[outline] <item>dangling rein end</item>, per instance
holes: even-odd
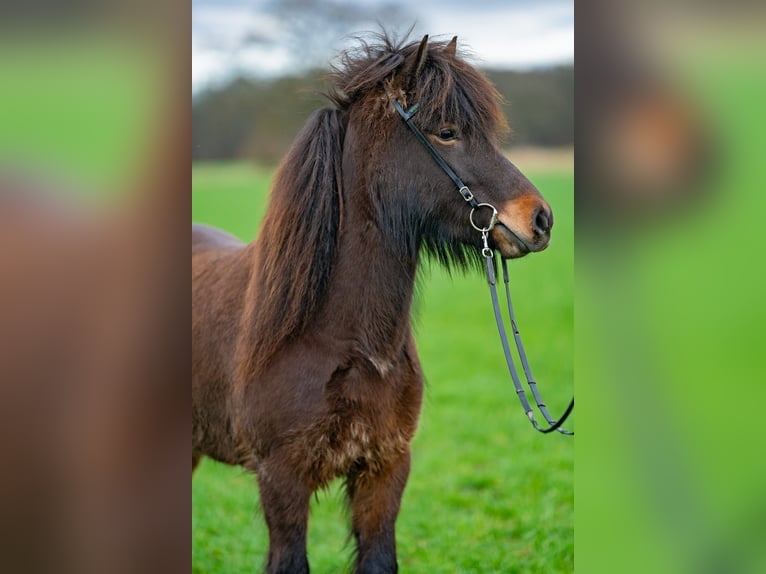
[[[521,339],[514,313],[510,296],[509,279],[506,260],[502,258],[503,277],[509,316],[513,330],[515,344],[525,375],[526,380],[535,400],[536,405],[549,426],[541,427],[537,421],[517,372],[512,356],[502,316],[496,287],[495,260],[493,251],[487,246],[487,231],[481,229],[484,246],[481,253],[485,258],[488,282],[497,326],[506,361],[517,395],[526,415],[535,429],[540,432],[545,434],[555,431],[565,435],[573,436],[574,432],[561,427],[573,411],[574,405],[574,397],[561,417],[555,421],[550,415],[545,404],[542,399],[531,371]]]

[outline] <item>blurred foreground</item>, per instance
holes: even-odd
[[[763,9],[737,3],[595,3],[577,4],[577,157],[576,374],[579,414],[576,487],[576,570],[589,573],[738,573],[766,571],[766,510],[764,432],[759,413],[766,397],[766,372],[762,358],[766,284],[762,255],[763,236],[758,218],[766,211],[762,158],[766,70]]]
[[[0,18],[0,318],[0,450],[4,464],[0,477],[0,550],[3,572],[110,573],[188,571],[189,493],[186,454],[188,439],[188,273],[189,165],[188,30],[175,28],[171,5],[152,6],[151,18],[143,19],[141,2],[125,6],[102,2],[96,11],[77,3],[34,3],[3,9]]]

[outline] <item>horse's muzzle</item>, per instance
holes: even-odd
[[[498,222],[491,235],[496,247],[504,258],[518,258],[530,253],[544,250],[549,245],[554,218],[550,206],[538,196],[526,200],[510,202],[499,212]]]

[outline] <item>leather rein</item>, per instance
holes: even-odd
[[[419,104],[415,104],[405,111],[396,99],[386,90],[389,98],[397,112],[436,162],[457,187],[458,191],[471,208],[469,219],[471,226],[481,233],[483,245],[481,253],[485,260],[487,278],[496,322],[508,369],[518,397],[526,415],[535,429],[542,433],[558,432],[567,436],[575,433],[561,427],[574,409],[574,396],[561,418],[554,420],[550,415],[537,387],[528,362],[516,321],[511,301],[507,260],[501,257],[501,261],[508,311],[515,343],[526,379],[538,409],[549,425],[540,427],[527,397],[513,360],[503,319],[496,287],[495,254],[488,244],[489,233],[497,222],[498,213],[495,207],[488,203],[479,203],[465,184],[445,161],[424,134],[413,122],[412,118],[419,108]],[[487,226],[480,226],[474,220],[474,213],[483,208],[488,209],[492,212]]]

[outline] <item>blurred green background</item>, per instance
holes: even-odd
[[[479,573],[513,572],[565,573],[573,570],[573,440],[559,436],[541,435],[532,430],[517,400],[504,363],[485,279],[479,275],[449,277],[442,269],[421,268],[419,293],[415,306],[416,337],[427,382],[422,420],[413,445],[413,467],[397,526],[399,561],[402,572]],[[546,252],[510,263],[518,319],[535,374],[553,411],[564,410],[572,390],[573,364],[573,214],[572,173],[567,170],[527,173],[551,204],[556,216],[555,236]],[[247,573],[264,562],[267,550],[267,530],[258,506],[255,479],[242,471],[205,460],[193,478],[193,572]],[[266,195],[273,172],[243,163],[195,164],[193,168],[193,219],[223,228],[251,241],[266,206]],[[342,572],[349,561],[348,523],[338,482],[318,495],[312,507],[309,538],[309,559],[314,573]]]

